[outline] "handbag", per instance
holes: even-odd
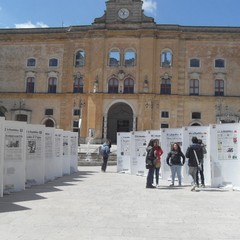
[[[146,169],[149,169],[154,167],[154,162],[155,158],[154,155],[154,151],[152,147],[151,149],[147,151],[147,153],[145,161],[146,165]]]
[[[198,166],[198,168],[201,172],[202,168],[202,167],[200,163],[197,155],[195,150],[193,150]]]

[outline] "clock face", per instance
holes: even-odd
[[[123,8],[118,11],[118,15],[121,19],[125,19],[128,18],[129,14],[129,10],[125,8]]]

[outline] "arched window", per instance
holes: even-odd
[[[108,85],[108,93],[118,93],[119,83],[118,79],[114,78],[113,78],[109,80]]]
[[[34,58],[31,58],[27,59],[27,66],[30,67],[35,67],[36,65],[36,60]]]
[[[76,53],[75,58],[75,67],[81,67],[85,66],[85,52],[84,50],[80,50]]]
[[[108,65],[111,67],[115,67],[120,65],[120,54],[119,50],[115,49],[113,51],[112,49],[109,53]]]
[[[54,123],[53,120],[49,119],[48,118],[45,122],[45,126],[48,127],[54,127]]]
[[[55,77],[50,77],[48,80],[48,93],[56,93],[57,85],[57,78]]]
[[[199,80],[197,79],[191,79],[189,83],[189,95],[199,95]]]
[[[133,79],[129,78],[128,78],[124,80],[124,93],[134,93],[134,83]]]
[[[164,94],[169,95],[171,94],[171,82],[170,78],[162,78],[161,83],[160,90],[160,94]]]
[[[58,65],[58,59],[54,58],[50,58],[52,59],[49,59],[49,67],[57,67]]]
[[[83,93],[83,85],[84,87],[83,77],[81,76],[77,76],[77,78],[76,76],[74,80],[73,91],[75,93]]]
[[[190,67],[192,67],[199,68],[200,66],[200,60],[195,58],[191,59],[190,60]]]
[[[162,50],[161,57],[161,67],[165,68],[169,68],[172,67],[172,52],[169,50],[164,50],[163,52]]]
[[[27,78],[26,87],[26,93],[34,93],[35,78],[33,77],[29,77]]]
[[[215,62],[215,68],[225,68],[225,61],[222,59],[216,59]]]
[[[224,81],[222,79],[219,79],[215,80],[215,96],[224,96]]]
[[[124,65],[127,67],[132,67],[136,65],[136,54],[134,50],[127,50],[124,55]]]

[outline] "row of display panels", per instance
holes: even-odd
[[[173,143],[178,143],[181,147],[183,153],[185,154],[188,147],[192,142],[191,140],[194,135],[199,139],[201,139],[206,148],[207,152],[204,156],[204,166],[205,184],[214,187],[224,186],[230,184],[234,186],[240,186],[240,154],[240,148],[239,139],[240,125],[238,122],[233,124],[224,124],[204,126],[195,126],[172,129],[162,129],[158,131],[152,130],[147,131],[123,132],[119,132],[117,135],[117,171],[137,175],[146,176],[148,171],[145,167],[146,148],[151,138],[152,139],[159,139],[163,152],[161,159],[161,169],[160,171],[162,179],[169,180],[171,175],[170,168],[166,162],[167,155],[171,149]],[[182,170],[183,180],[184,184],[189,184],[193,181],[188,174],[188,160],[187,158]]]
[[[25,189],[26,184],[33,185],[39,185],[55,179],[64,175],[68,175],[78,170],[78,134],[73,132],[52,128],[48,128],[42,125],[37,125],[27,124],[23,122],[9,121],[5,121],[4,118],[0,118],[0,197],[2,197],[4,192],[10,192],[21,191]]]

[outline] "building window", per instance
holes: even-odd
[[[83,78],[82,76],[77,76],[74,80],[73,92],[76,93],[83,93],[83,89],[84,85]]]
[[[113,78],[109,80],[108,87],[108,93],[118,93],[119,81],[117,79]]]
[[[73,111],[73,115],[76,116],[80,116],[80,109],[74,109]]]
[[[192,119],[201,119],[201,113],[199,112],[192,112]]]
[[[73,123],[73,128],[78,128],[79,124],[79,121],[78,120],[74,120]]]
[[[134,93],[134,83],[133,79],[129,78],[128,78],[124,80],[124,93]]]
[[[197,79],[191,79],[189,85],[189,94],[192,95],[199,95],[199,80]]]
[[[215,96],[224,96],[224,81],[220,79],[216,79],[218,80],[215,80]]]
[[[54,115],[53,114],[53,109],[45,109],[45,115],[50,116]]]
[[[169,68],[172,67],[172,55],[171,51],[167,50],[164,50],[161,54],[161,67],[165,68]]]
[[[26,93],[34,93],[35,78],[33,77],[29,77],[27,78],[26,89]]]
[[[52,119],[47,119],[44,124],[45,124],[46,127],[54,127],[54,123]]]
[[[162,78],[161,83],[160,90],[160,94],[164,94],[169,95],[171,94],[171,82],[170,78]]]
[[[80,50],[76,53],[75,58],[75,67],[81,67],[85,66],[85,52],[82,50]]]
[[[164,118],[169,118],[169,112],[167,111],[162,111],[161,113],[161,117]]]
[[[124,65],[127,67],[132,67],[136,65],[136,56],[135,51],[131,50],[129,50],[125,52],[124,59]]]
[[[48,81],[48,93],[56,93],[57,85],[57,78],[55,77],[50,77]]]
[[[28,116],[24,114],[18,114],[17,113],[16,118],[15,120],[18,121],[27,122],[28,120]]]
[[[35,67],[36,65],[36,60],[34,58],[31,58],[27,59],[27,66],[30,67]]]
[[[52,59],[49,59],[49,67],[57,67],[58,65],[58,59],[54,58],[50,58]]]
[[[169,128],[169,124],[163,123],[165,124],[161,124],[161,128]]]
[[[225,68],[225,61],[222,59],[216,59],[215,62],[215,68]]]
[[[109,61],[108,63],[110,67],[116,67],[120,65],[120,54],[119,50],[115,49],[116,50],[111,50],[109,54]]]
[[[194,67],[199,68],[200,66],[200,60],[198,59],[191,59],[190,62],[190,67]]]

